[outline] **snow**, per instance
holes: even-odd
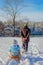
[[[0,53],[1,51],[0,56],[4,61],[5,62],[6,62],[8,57],[9,57],[8,51],[9,47],[13,42],[14,38],[15,39],[17,40],[19,45],[20,45],[21,51],[22,49],[22,42],[20,36],[19,38],[17,37],[13,38],[15,37],[0,37]],[[31,37],[30,40],[29,44],[28,53],[32,53],[32,57],[33,55],[35,57],[36,55],[36,57],[39,56],[43,57],[43,55],[38,53],[40,52],[39,51],[43,52],[43,37]],[[29,61],[30,60],[26,59],[20,64],[22,65],[30,65],[29,62]],[[34,63],[34,65],[39,65],[39,63]],[[22,63],[23,63],[24,64],[22,64]]]

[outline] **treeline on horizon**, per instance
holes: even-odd
[[[31,30],[31,35],[43,35],[43,22],[27,22],[28,24],[28,26]],[[9,29],[10,29],[10,25],[13,26],[14,26],[12,21],[10,21],[4,22],[0,21],[0,32],[3,32],[5,27],[5,26],[9,25]],[[17,36],[21,36],[19,34],[21,29],[23,26],[25,22],[21,21],[17,22],[16,20],[15,24],[15,28],[19,29],[18,28],[20,29],[18,31],[16,30],[17,31],[12,33],[17,33]],[[13,30],[14,30],[14,29],[13,28]],[[12,36],[12,35],[11,34],[11,36]]]

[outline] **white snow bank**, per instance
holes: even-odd
[[[10,55],[8,54],[8,49],[10,45],[12,44],[14,39],[16,39],[18,42],[19,45],[20,45],[20,48],[22,49],[21,47],[22,47],[22,41],[21,41],[21,38],[17,38],[17,37],[15,38],[14,37],[0,37],[0,52],[2,52],[0,53],[0,57],[5,61],[6,61],[8,56]],[[30,38],[30,43],[29,43],[30,44],[28,50],[29,53],[32,51],[34,54],[36,53],[36,47],[35,46],[37,46],[38,49],[41,51],[43,51],[43,37],[32,37],[32,38]],[[30,47],[31,45],[32,47]],[[35,53],[33,51],[35,51]],[[38,50],[37,53],[38,53]],[[34,45],[36,45],[34,46]],[[31,48],[33,48],[31,49]],[[33,49],[33,50],[32,49]]]

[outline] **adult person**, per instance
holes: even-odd
[[[28,43],[30,39],[30,34],[31,32],[29,27],[28,29],[28,23],[25,23],[23,28],[21,30],[22,42],[23,43],[22,46],[26,53],[28,50]]]

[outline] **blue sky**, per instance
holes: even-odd
[[[25,5],[28,5],[28,7],[24,8],[21,13],[21,17],[22,15],[21,19],[22,18],[26,17],[29,18],[30,21],[37,21],[35,22],[39,21],[43,21],[43,0],[24,0]],[[0,0],[0,15],[3,15],[1,16],[0,16],[0,20],[6,20],[7,18],[6,14],[4,14],[6,13],[2,11],[1,8],[5,6],[5,0]],[[5,17],[6,15],[6,19]],[[4,17],[3,18],[3,16],[4,16]]]

